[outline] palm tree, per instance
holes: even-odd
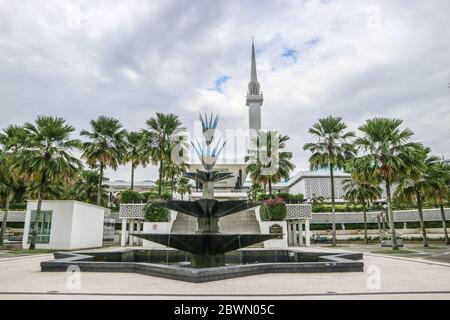
[[[183,162],[179,164],[170,160],[169,159],[166,163],[165,170],[165,178],[169,180],[170,182],[170,187],[171,193],[175,193],[174,192],[176,188],[176,183],[177,177],[180,177],[183,173],[187,171],[188,167],[189,167],[188,164]]]
[[[97,193],[97,205],[101,205],[102,190],[104,171],[107,167],[111,167],[112,169],[116,170],[118,166],[126,161],[126,144],[125,139],[127,133],[118,120],[110,117],[101,116],[96,120],[91,120],[90,124],[91,128],[91,131],[83,130],[80,132],[81,136],[86,136],[90,141],[83,143],[82,153],[82,157],[86,160],[87,164],[93,168],[98,168],[100,179],[98,180]]]
[[[335,170],[343,169],[347,160],[355,156],[355,150],[350,140],[356,135],[351,131],[345,131],[347,128],[341,117],[335,117],[330,116],[321,119],[309,129],[309,133],[314,137],[316,141],[312,143],[306,143],[302,148],[311,152],[312,154],[309,160],[311,170],[324,169],[329,169],[331,182],[332,221],[332,241],[334,247],[336,243],[335,202],[335,196],[334,173]]]
[[[264,192],[264,190],[263,186],[259,183],[252,183],[248,192],[248,197],[249,201],[256,202],[259,194]]]
[[[184,197],[184,194],[191,194],[191,185],[189,179],[185,177],[180,177],[177,182],[176,185],[176,191],[181,195],[182,201]]]
[[[358,203],[362,205],[363,212],[364,226],[364,241],[367,245],[368,241],[367,228],[367,206],[372,202],[380,198],[382,194],[382,190],[380,186],[369,182],[363,181],[359,181],[353,177],[352,180],[347,180],[343,182],[343,187],[345,194],[345,199],[350,201],[354,203]]]
[[[400,182],[406,177],[413,175],[418,171],[414,168],[420,168],[421,164],[417,156],[417,151],[421,148],[421,144],[407,141],[413,136],[413,132],[409,129],[400,129],[403,120],[384,118],[374,118],[366,121],[367,122],[358,129],[363,133],[362,137],[356,139],[355,144],[364,154],[356,159],[356,164],[361,170],[360,175],[375,183],[384,183],[386,190],[386,199],[393,246],[393,250],[398,250],[397,240],[392,209],[392,199],[391,188],[393,183]]]
[[[296,167],[291,161],[293,156],[292,152],[281,151],[286,147],[286,143],[290,138],[286,135],[279,135],[277,132],[276,136],[278,141],[278,152],[275,156],[275,159],[278,163],[278,168],[275,173],[269,177],[269,194],[272,195],[272,184],[282,182],[280,181],[289,179],[290,175]],[[272,141],[270,138],[268,141]]]
[[[426,193],[426,198],[434,202],[440,207],[442,223],[444,231],[445,244],[450,244],[450,242],[447,230],[445,213],[444,208],[445,203],[449,202],[450,196],[450,165],[443,161],[439,161],[433,165],[426,168],[425,180],[428,186]]]
[[[324,197],[320,195],[321,196],[316,196],[313,192],[311,199],[310,198],[310,203],[313,205],[318,205],[319,203],[323,203],[325,202],[325,198]]]
[[[428,178],[428,174],[429,168],[431,168],[441,160],[437,157],[428,155],[432,151],[428,148],[423,148],[423,150],[419,150],[418,154],[419,160],[422,165],[420,168],[414,168],[417,170],[416,174],[407,177],[401,181],[395,193],[400,199],[408,201],[415,201],[417,204],[421,229],[422,230],[423,242],[424,247],[428,247],[428,242],[425,225],[423,217],[423,204],[426,194],[432,187]]]
[[[170,161],[173,144],[173,136],[183,129],[181,126],[181,122],[176,114],[168,114],[156,113],[156,117],[153,117],[146,121],[147,128],[143,130],[144,138],[148,146],[151,153],[151,159],[154,164],[159,164],[159,170],[158,168],[159,175],[158,194],[160,198],[162,194],[162,181],[165,176],[165,164]]]
[[[98,187],[100,176],[98,172],[94,170],[83,170],[78,176],[75,181],[69,192],[69,197],[73,199],[90,203],[95,204],[97,200]],[[109,179],[103,176],[102,189],[102,199],[105,199],[107,196],[107,190],[108,186],[106,183]]]
[[[286,142],[290,139],[287,135],[281,135],[275,131],[263,131],[259,131],[257,136],[252,139],[252,145],[253,153],[245,157],[245,162],[248,162],[246,169],[250,175],[253,184],[263,184],[265,190],[267,184],[269,187],[269,195],[272,195],[272,184],[279,182],[284,179],[288,179],[291,172],[295,169],[295,165],[291,162],[292,156],[292,152],[282,151],[286,146]]]
[[[17,170],[14,169],[14,154],[23,148],[26,136],[26,132],[24,128],[18,126],[12,125],[4,129],[0,136],[0,191],[5,194],[5,207],[2,226],[0,233],[0,246],[3,245],[7,222],[10,202],[14,196],[15,191],[21,179],[20,174]]]
[[[126,160],[131,163],[131,184],[130,189],[134,191],[134,173],[137,166],[141,165],[146,166],[148,162],[148,157],[146,157],[146,149],[143,143],[143,136],[141,132],[129,132],[126,136],[127,147],[127,151]]]
[[[78,139],[71,139],[70,135],[75,130],[73,126],[68,125],[64,119],[59,117],[39,116],[34,123],[26,123],[24,127],[27,133],[27,137],[25,147],[15,154],[14,159],[15,164],[13,168],[17,168],[22,172],[27,175],[32,182],[30,187],[36,191],[38,203],[36,213],[35,221],[32,225],[31,239],[30,244],[30,251],[36,248],[38,226],[40,219],[43,196],[48,192],[54,182],[63,180],[70,181],[78,173],[82,166],[81,162],[71,154],[73,150],[78,148],[82,145]]]

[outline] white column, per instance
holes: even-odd
[[[287,220],[288,224],[288,237],[289,245],[293,245],[294,243],[294,237],[293,233],[294,235],[292,228],[293,230],[293,221],[291,220]]]
[[[141,231],[141,220],[138,220],[137,223],[137,233],[139,233],[140,235]],[[137,238],[137,244],[140,245],[141,243],[141,238]]]
[[[307,219],[305,221],[305,229],[306,235],[305,233],[306,241],[306,246],[309,247],[310,247],[310,239],[311,235],[310,230],[310,221],[311,220]]]
[[[299,245],[302,246],[303,246],[303,221],[299,219],[298,221],[299,225]]]
[[[133,239],[134,237],[130,235],[133,233],[134,233],[134,221],[135,223],[134,219],[130,219],[129,222],[129,245],[133,246]]]
[[[296,247],[297,246],[299,245],[300,229],[299,221],[298,220],[294,222],[295,230],[296,230],[295,235],[296,235],[295,240]]]
[[[126,244],[126,233],[127,231],[126,232],[127,227],[126,229],[127,220],[128,219],[124,218],[122,220],[121,238],[121,245],[123,248]]]

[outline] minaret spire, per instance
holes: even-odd
[[[256,59],[254,41],[253,36],[252,39],[252,49],[251,68],[251,79],[248,85],[248,94],[251,95],[258,95],[260,90],[260,85],[257,80],[256,61]]]
[[[261,107],[263,103],[263,95],[260,91],[260,85],[257,79],[256,58],[254,40],[252,36],[252,43],[251,66],[251,77],[250,81],[248,85],[248,90],[246,98],[246,104],[249,108],[249,129],[252,130],[253,134],[257,132],[261,129]]]

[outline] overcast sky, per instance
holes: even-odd
[[[367,119],[375,116],[398,117],[415,132],[415,139],[431,147],[436,154],[450,159],[450,30],[449,18],[450,4],[449,0],[371,1],[359,0],[235,1],[157,0],[143,1],[102,0],[70,1],[0,0],[0,127],[32,121],[39,114],[62,116],[79,131],[88,128],[89,121],[103,114],[118,118],[128,130],[139,130],[155,112],[177,113],[186,127],[192,128],[199,112],[210,111],[219,112],[221,116],[220,128],[248,128],[248,117],[245,96],[250,75],[251,36],[255,36],[258,76],[264,95],[262,122],[264,128],[278,129],[292,138],[288,147],[294,154],[297,170],[307,169],[308,153],[302,151],[303,144],[311,140],[306,130],[318,119],[330,115],[341,116],[351,129],[355,130]],[[115,172],[108,170],[109,178],[129,180],[129,167],[124,167]],[[155,178],[155,167],[137,170],[137,180]]]

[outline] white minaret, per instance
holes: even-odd
[[[256,63],[254,42],[252,38],[252,50],[251,73],[251,79],[248,85],[248,90],[246,98],[246,104],[249,108],[249,129],[251,130],[250,134],[252,135],[257,132],[261,129],[261,107],[263,103],[263,95],[260,91],[260,85],[257,80]]]

